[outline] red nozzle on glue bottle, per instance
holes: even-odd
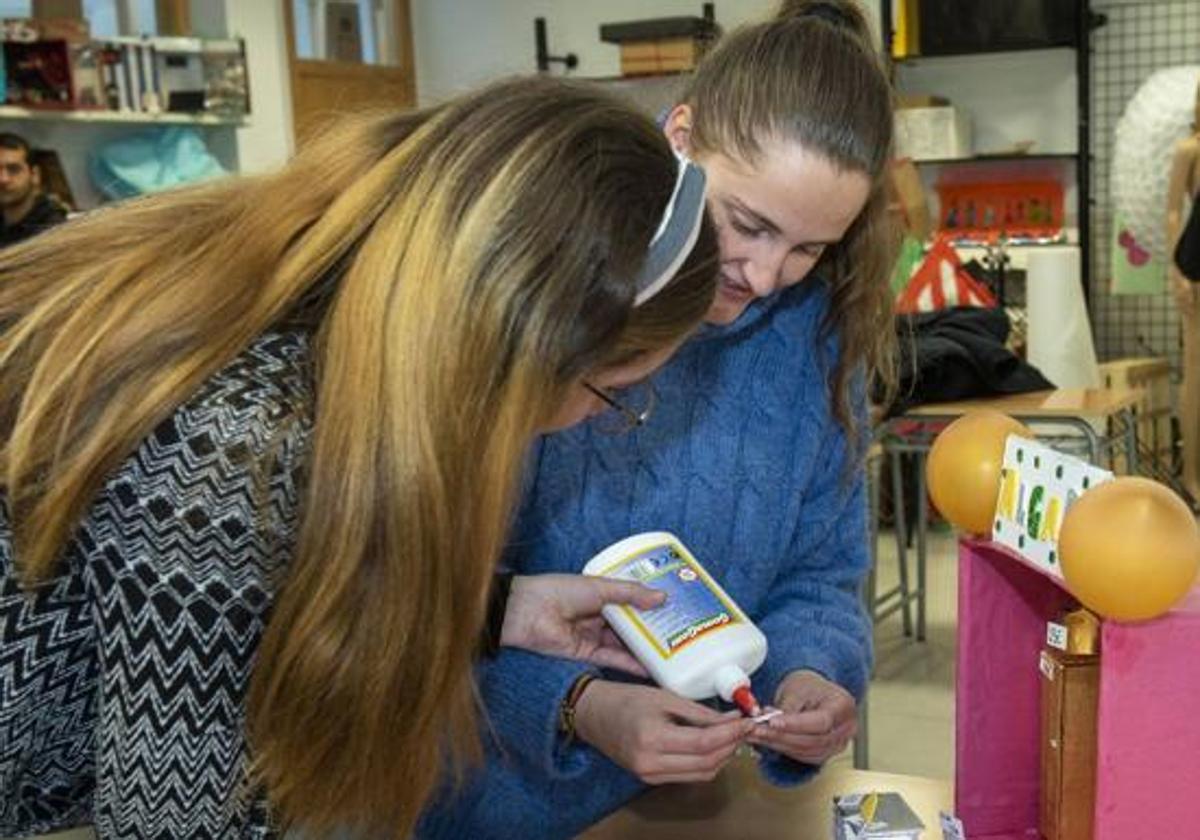
[[[749,677],[737,665],[726,665],[718,669],[714,677],[718,695],[725,701],[734,704],[746,717],[756,717],[762,714],[762,709],[751,689]]]
[[[701,700],[717,696],[735,705],[750,717],[762,712],[750,688],[750,676],[762,665],[767,653],[767,639],[675,535],[665,531],[633,535],[604,549],[586,564],[583,574],[637,582],[666,593],[665,603],[647,612],[625,605],[608,605],[601,611],[612,628],[661,686],[688,699]]]

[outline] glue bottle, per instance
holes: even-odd
[[[685,698],[699,700],[717,696],[736,705],[749,717],[762,712],[750,689],[750,675],[764,662],[768,641],[717,582],[713,580],[677,537],[668,532],[650,532],[630,536],[601,551],[586,564],[583,574],[634,581],[668,594],[664,605],[646,612],[627,605],[608,605],[601,611],[608,623],[659,684]]]

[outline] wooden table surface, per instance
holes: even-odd
[[[808,784],[791,788],[775,788],[762,780],[752,758],[736,758],[715,782],[699,785],[668,785],[651,791],[581,835],[578,840],[814,840],[825,840],[832,836],[832,797],[854,792],[891,791],[900,792],[927,827],[921,838],[940,838],[938,811],[950,812],[953,806],[952,786],[949,781],[857,770],[841,765],[824,770]]]
[[[1140,390],[1125,388],[1097,388],[1093,389],[1062,389],[950,402],[925,404],[909,409],[903,416],[910,418],[925,416],[957,416],[976,409],[989,408],[1015,416],[1054,418],[1059,417],[1105,417],[1134,406],[1142,396]]]

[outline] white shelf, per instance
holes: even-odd
[[[99,110],[74,110],[32,109],[8,105],[0,107],[0,120],[6,119],[71,122],[133,124],[177,124],[244,127],[248,124],[244,117],[229,117],[216,115],[167,112],[155,114],[142,112]]]
[[[105,43],[137,46],[146,45],[151,46],[160,52],[174,54],[240,55],[243,50],[243,41],[237,38],[215,39],[204,39],[192,37],[160,36],[118,36],[98,40]]]

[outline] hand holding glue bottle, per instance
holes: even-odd
[[[760,724],[781,712],[762,708],[751,691],[750,675],[761,666],[767,654],[767,639],[674,535],[663,531],[629,536],[599,553],[584,567],[583,574],[634,581],[667,594],[664,605],[644,612],[628,605],[607,605],[601,613],[658,684],[682,697],[698,701],[716,696],[737,706],[742,714]]]

